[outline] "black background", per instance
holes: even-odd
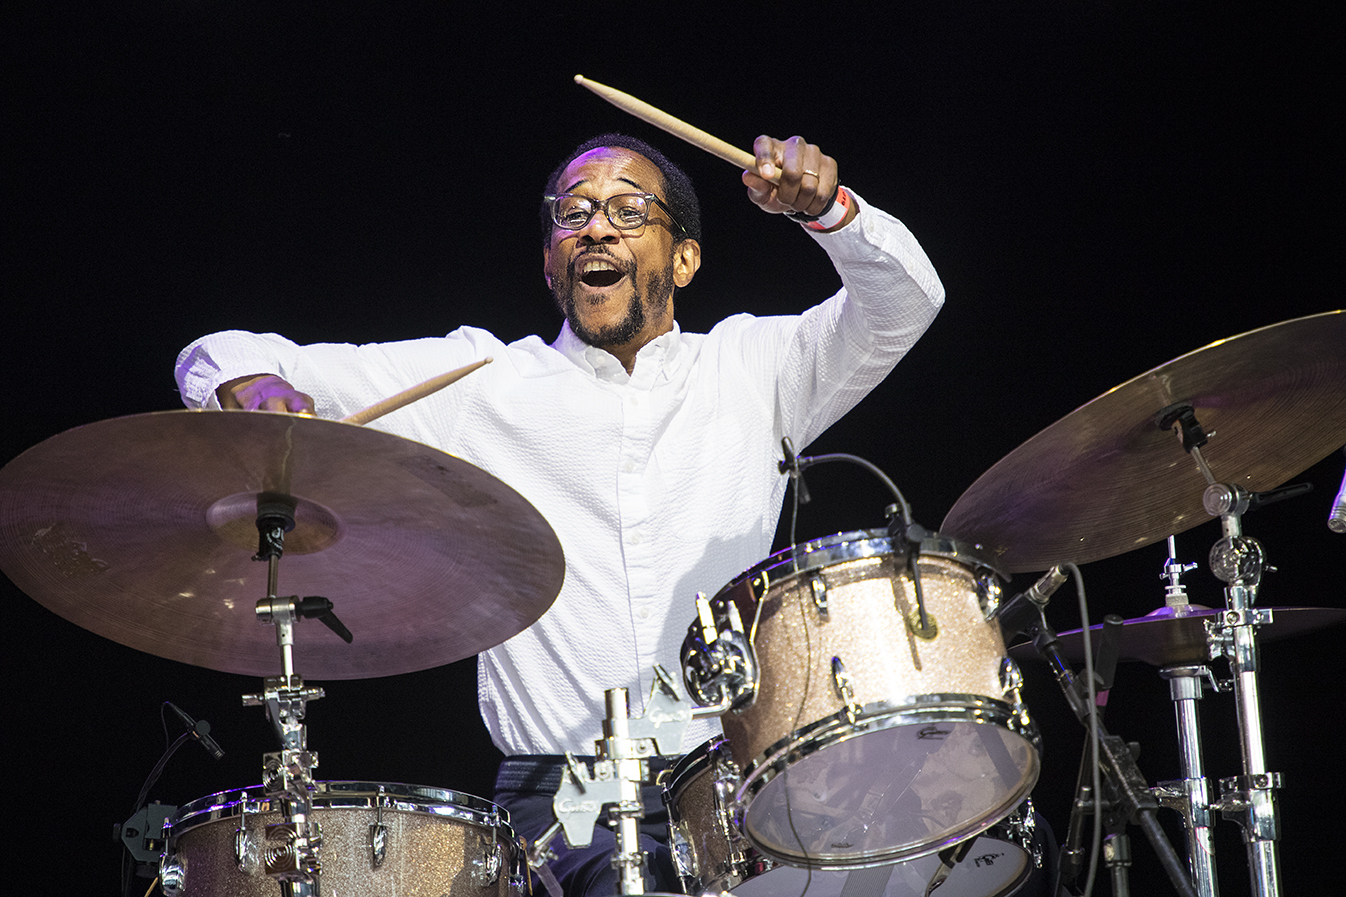
[[[576,72],[620,88],[747,149],[757,134],[803,134],[839,160],[843,181],[914,229],[948,288],[947,308],[894,375],[811,449],[859,453],[887,470],[932,528],[977,477],[1024,440],[1112,386],[1216,339],[1342,305],[1342,13],[1336,3],[910,2],[897,5],[690,4],[557,6],[170,0],[119,4],[17,3],[5,14],[7,188],[3,330],[4,460],[71,426],[178,406],[170,370],[179,348],[216,329],[275,330],[302,342],[392,340],[481,325],[507,340],[559,329],[540,272],[535,202],[550,166],[580,140],[602,130],[627,130],[662,145],[695,179],[705,208],[704,267],[677,309],[684,330],[703,331],[731,312],[798,312],[837,288],[828,260],[793,223],[763,216],[746,200],[733,167],[655,132],[571,83]],[[254,783],[271,739],[260,711],[239,706],[259,682],[146,656],[67,623],[3,582],[10,832],[23,845],[14,875],[36,893],[116,893],[120,852],[110,839],[163,746],[158,705],[168,699],[209,720],[229,756],[216,765],[194,748],[175,757],[154,796],[171,804]],[[473,660],[408,676],[330,683],[307,717],[321,777],[421,783],[487,796],[497,757],[476,714]],[[1269,768],[1284,772],[1282,874],[1287,894],[1332,890],[1341,786],[1340,629],[1265,645],[1262,676]],[[1261,605],[1346,605],[1339,576],[1346,542],[1323,525],[1343,469],[1337,454],[1300,475],[1318,490],[1246,519],[1280,571],[1263,588]],[[1125,664],[1111,698],[1109,728],[1142,744],[1141,769],[1150,782],[1177,776],[1176,736],[1166,686],[1149,666]],[[1027,688],[1046,742],[1038,805],[1064,830],[1082,733],[1049,680],[1033,666]],[[1163,543],[1083,567],[1093,615],[1139,616],[1162,604]],[[862,473],[819,467],[801,537],[875,525],[884,502]],[[1219,777],[1240,772],[1233,698],[1221,694],[1202,702],[1209,771]],[[1208,522],[1178,538],[1193,600],[1218,607],[1224,600],[1203,562],[1219,528]],[[1224,894],[1250,891],[1237,825],[1220,823],[1217,854]],[[1136,833],[1136,893],[1168,890]],[[1068,588],[1051,607],[1060,629],[1079,625]],[[1268,421],[1268,445],[1295,440]]]

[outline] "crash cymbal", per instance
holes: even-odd
[[[382,431],[304,416],[253,412],[169,411],[108,420],[67,431],[40,443],[0,469],[0,566],[20,589],[62,617],[107,638],[154,655],[225,672],[269,677],[282,671],[275,630],[258,622],[253,608],[267,593],[268,564],[251,560],[259,548],[255,522],[259,493],[281,493],[296,499],[296,528],[286,536],[277,594],[327,597],[355,640],[348,645],[314,619],[295,626],[295,668],[308,679],[346,679],[385,676],[443,665],[497,645],[536,621],[553,602],[564,576],[564,559],[555,533],[535,508],[503,482],[461,459]]]
[[[1118,660],[1138,661],[1161,667],[1177,664],[1203,663],[1209,660],[1205,624],[1217,618],[1226,611],[1188,604],[1182,608],[1162,608],[1142,617],[1124,621]],[[1315,607],[1271,607],[1272,622],[1257,628],[1258,641],[1272,641],[1288,638],[1346,621],[1346,609]],[[1084,660],[1082,629],[1059,633],[1062,654],[1069,662],[1080,663]],[[1039,656],[1031,642],[1012,646],[1008,652],[1016,659],[1035,659]],[[1090,627],[1092,648],[1096,657],[1101,641],[1102,624]]]
[[[1041,571],[1062,562],[1085,563],[1126,553],[1211,519],[1202,506],[1207,483],[1175,433],[1158,425],[1162,411],[1181,403],[1190,404],[1210,440],[1201,450],[1216,480],[1256,492],[1273,489],[1346,444],[1346,312],[1333,311],[1276,324],[1216,342],[1160,366],[1105,393],[1032,437],[987,471],[959,498],[940,527],[941,534],[983,546],[1009,572]]]

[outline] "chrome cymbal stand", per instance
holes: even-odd
[[[1272,622],[1271,610],[1253,608],[1265,565],[1264,550],[1256,540],[1243,535],[1241,516],[1252,508],[1303,492],[1303,487],[1288,487],[1259,495],[1234,485],[1217,482],[1200,451],[1209,439],[1190,404],[1181,403],[1162,410],[1156,420],[1160,428],[1174,431],[1208,483],[1202,502],[1207,513],[1221,520],[1223,537],[1211,548],[1210,565],[1215,577],[1224,582],[1227,608],[1216,623],[1207,623],[1211,657],[1225,656],[1230,664],[1237,707],[1244,774],[1220,780],[1221,799],[1212,806],[1242,825],[1254,893],[1258,897],[1279,897],[1278,824],[1274,791],[1281,786],[1281,774],[1266,769],[1258,678],[1257,627]]]
[[[268,597],[258,601],[255,612],[260,623],[274,625],[282,662],[282,676],[264,678],[262,694],[243,695],[244,706],[264,706],[279,740],[282,750],[263,754],[264,788],[267,798],[281,810],[282,822],[266,826],[265,846],[261,853],[265,873],[278,881],[283,897],[318,897],[320,890],[322,832],[318,822],[311,820],[311,796],[315,786],[312,771],[318,766],[318,753],[308,750],[303,722],[307,702],[325,696],[321,688],[306,686],[295,670],[293,658],[294,626],[300,617],[316,617],[346,641],[352,641],[351,633],[334,617],[331,601],[320,597],[277,597],[278,571],[285,533],[294,528],[294,505],[289,497],[262,495],[258,503],[259,552],[255,559],[268,561]]]
[[[1197,701],[1202,699],[1205,682],[1216,685],[1211,669],[1201,664],[1174,664],[1160,668],[1160,676],[1169,682],[1171,698],[1174,702],[1183,778],[1157,784],[1153,790],[1161,804],[1177,811],[1183,816],[1187,835],[1188,863],[1198,897],[1218,897],[1213,840],[1213,816],[1209,784],[1203,765]],[[1168,540],[1169,553],[1163,576],[1169,580],[1165,596],[1166,606],[1177,613],[1189,605],[1186,590],[1180,579],[1183,574],[1195,568],[1195,564],[1184,565],[1176,560],[1176,541],[1172,535]]]
[[[1278,850],[1279,829],[1275,792],[1282,784],[1281,773],[1268,771],[1266,766],[1258,680],[1257,627],[1273,622],[1271,610],[1253,608],[1266,562],[1262,547],[1256,540],[1242,535],[1241,514],[1248,509],[1251,494],[1234,485],[1212,484],[1202,500],[1208,512],[1221,518],[1223,536],[1210,551],[1212,573],[1225,584],[1227,608],[1218,622],[1207,624],[1212,656],[1227,656],[1233,678],[1243,759],[1243,774],[1220,781],[1221,798],[1216,807],[1225,815],[1236,819],[1243,829],[1254,893],[1260,897],[1276,897],[1280,894]]]

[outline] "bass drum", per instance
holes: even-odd
[[[710,602],[720,632],[740,624],[747,631],[733,639],[751,645],[760,677],[751,702],[720,719],[740,777],[733,798],[744,834],[760,852],[790,865],[826,868],[877,866],[932,853],[966,840],[1012,812],[1035,785],[1039,769],[1038,734],[1019,695],[1020,673],[1006,652],[996,616],[1002,590],[1000,574],[970,546],[936,536],[922,541],[916,563],[894,549],[886,530],[837,534],[781,551],[721,590]],[[697,671],[713,668],[694,623],[682,652],[684,680],[699,700],[706,691]]]
[[[524,845],[508,824],[508,812],[492,803],[463,793],[406,784],[331,781],[317,783],[309,819],[321,828],[319,892],[325,897],[392,897],[396,895],[432,895],[436,897],[522,897],[530,892]],[[284,820],[260,787],[216,794],[185,804],[169,827],[167,847],[161,866],[161,881],[167,897],[275,897],[279,884],[263,870],[263,853],[269,849],[266,827]]]
[[[726,786],[723,776],[733,776],[733,765],[723,739],[713,739],[686,756],[671,772],[663,796],[669,813],[670,843],[674,862],[688,895],[732,893],[738,897],[844,897],[855,893],[873,897],[922,897],[942,864],[935,854],[900,863],[847,870],[806,868],[781,864],[756,851],[731,819],[727,801],[732,788]],[[1027,800],[1014,813],[974,838],[969,850],[934,892],[940,897],[1000,897],[1013,893],[1042,862],[1041,852],[1033,846],[1034,820],[1031,803]]]

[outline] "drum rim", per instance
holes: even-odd
[[[1033,791],[1041,771],[1040,736],[1031,718],[1005,702],[980,695],[947,693],[912,696],[905,705],[883,700],[866,705],[856,717],[857,726],[851,724],[844,710],[815,722],[770,745],[745,767],[733,800],[742,818],[741,833],[761,854],[789,865],[804,865],[824,869],[870,868],[924,856],[980,834],[1008,816]],[[831,746],[866,734],[912,724],[931,722],[966,722],[982,725],[995,725],[1023,739],[1029,745],[1029,766],[1021,786],[980,818],[953,829],[947,836],[917,845],[833,858],[772,850],[754,838],[746,822],[752,798],[789,766],[788,758],[801,759]],[[815,744],[821,734],[834,736]]]
[[[502,827],[512,836],[508,810],[476,795],[436,787],[394,782],[372,782],[361,780],[316,781],[312,798],[315,809],[374,809],[382,788],[382,810],[416,812],[485,827]],[[272,812],[264,786],[257,785],[239,789],[222,791],[193,800],[182,806],[167,827],[174,837],[197,826],[228,818]]]
[[[775,553],[742,573],[717,593],[717,598],[738,590],[742,585],[765,572],[770,573],[787,564],[792,568],[787,576],[768,576],[772,585],[788,581],[795,576],[828,568],[847,561],[893,555],[892,540],[886,529],[868,529],[836,533],[790,546]],[[935,533],[920,542],[920,556],[942,558],[976,569],[987,569],[1006,582],[1010,579],[978,545],[964,542]]]

